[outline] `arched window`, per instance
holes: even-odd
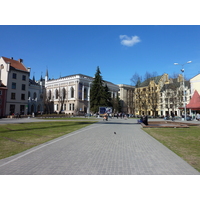
[[[87,96],[87,90],[88,89],[84,88],[84,100],[88,100],[87,99],[88,94]]]
[[[64,87],[62,90],[62,96],[64,100],[66,97],[66,91]]]
[[[58,90],[56,88],[55,93],[55,99],[58,99]]]
[[[70,88],[70,92],[71,96],[70,94],[71,98],[74,98],[74,88],[72,87]]]

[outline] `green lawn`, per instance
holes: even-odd
[[[145,131],[157,140],[159,141],[174,152],[181,157],[197,170],[200,171],[200,126],[192,126],[194,127],[184,128],[143,128],[144,132]]]
[[[91,124],[95,123],[95,121],[60,121],[52,122],[54,121],[51,121],[47,122],[30,123],[10,124],[6,124],[0,125],[0,159],[8,157],[21,152],[30,148],[38,145],[61,136],[77,130],[81,128],[85,127]]]

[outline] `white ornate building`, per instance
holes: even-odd
[[[45,107],[45,112],[50,113],[54,112],[58,113],[61,112],[66,114],[75,115],[79,114],[90,113],[90,88],[94,78],[91,77],[86,75],[81,74],[69,75],[70,76],[61,77],[57,79],[49,79],[48,72],[49,71],[46,72],[45,81],[46,95],[45,100],[46,98]],[[107,81],[104,83],[106,83],[111,93],[111,97],[117,97],[117,94],[119,90],[119,86]]]

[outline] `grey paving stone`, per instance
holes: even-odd
[[[136,123],[136,120],[132,119],[125,120],[121,119],[112,119],[108,121],[100,121],[97,123],[61,137],[23,152],[14,156],[0,160],[0,174],[12,174],[16,175],[21,174],[32,175],[36,174],[47,175],[51,175],[55,174],[60,175],[199,175],[199,172],[170,150],[142,130],[140,125]]]

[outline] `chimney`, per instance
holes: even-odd
[[[23,61],[23,59],[18,59],[18,60],[21,64]]]
[[[13,57],[9,58],[13,60]]]

